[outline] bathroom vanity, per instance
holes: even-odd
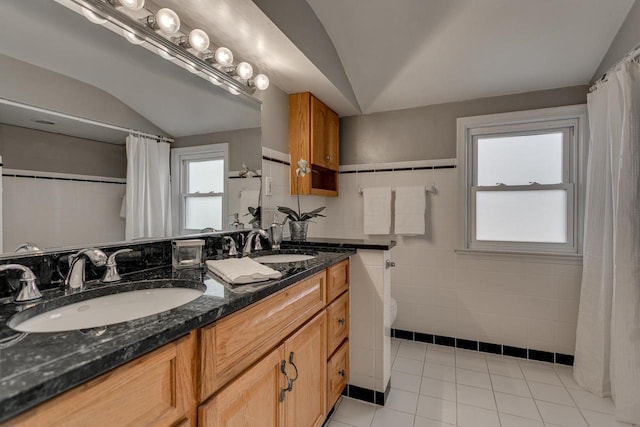
[[[131,280],[199,280],[208,288],[199,299],[170,311],[120,324],[90,330],[26,335],[11,345],[3,344],[0,375],[0,415],[7,425],[163,425],[170,426],[221,425],[238,422],[249,425],[257,418],[265,425],[319,426],[346,386],[348,378],[349,330],[349,257],[354,251],[341,250],[332,252],[317,252],[315,259],[289,265],[276,266],[283,272],[283,279],[234,287],[199,272],[172,272],[169,267],[132,276]],[[2,307],[3,325],[11,314],[10,303]]]

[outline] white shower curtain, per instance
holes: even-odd
[[[126,220],[125,235],[126,239],[166,237],[171,235],[170,168],[170,147],[168,143],[157,142],[151,139],[139,136],[129,135],[126,139],[127,165],[126,200]]]
[[[576,343],[574,374],[577,383],[594,393],[603,396],[611,395],[615,403],[617,420],[640,425],[640,109],[640,65],[629,57],[608,75],[608,81],[599,83],[595,91],[588,95],[588,108],[590,127],[590,141],[586,193],[583,271]]]

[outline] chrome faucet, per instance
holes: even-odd
[[[238,254],[237,247],[235,241],[232,237],[228,236],[223,236],[224,241],[229,243],[229,250],[228,255],[231,256],[237,256]]]
[[[0,266],[0,272],[7,270],[17,270],[21,271],[21,275],[20,282],[21,288],[14,300],[16,302],[29,302],[43,298],[36,284],[36,277],[29,267],[18,264],[5,264]]]
[[[17,253],[32,252],[41,251],[37,244],[30,242],[25,242],[16,247],[17,248],[13,251]]]
[[[73,255],[69,255],[69,271],[64,282],[64,289],[66,293],[72,293],[84,290],[85,280],[85,257],[91,261],[93,265],[100,267],[107,264],[108,259],[105,253],[99,249],[95,248],[87,248],[80,251]]]
[[[119,254],[128,253],[134,251],[131,249],[123,249],[116,251],[109,256],[106,265],[107,268],[101,280],[102,283],[110,283],[120,281],[121,277],[117,270],[116,258]]]
[[[243,251],[243,256],[250,254],[254,250],[263,250],[260,242],[260,238],[255,236],[260,236],[266,239],[269,235],[265,230],[261,229],[254,229],[248,233],[244,246]],[[256,244],[252,246],[254,239]]]

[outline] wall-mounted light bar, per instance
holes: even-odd
[[[228,48],[221,46],[215,49],[211,48],[209,37],[203,30],[197,29],[187,30],[174,10],[164,8],[154,11],[144,8],[145,0],[55,0],[64,5],[73,4],[79,7],[84,16],[92,22],[116,30],[131,43],[142,45],[150,50],[214,84],[225,88],[234,95],[243,94],[251,97],[255,90],[266,90],[269,85],[269,78],[263,74],[254,75],[253,66],[246,62],[234,63],[234,55]]]

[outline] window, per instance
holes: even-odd
[[[180,229],[174,230],[181,234],[189,234],[210,227],[220,231],[227,215],[227,190],[228,162],[228,144],[212,144],[210,145],[172,149],[172,183],[174,206],[173,215],[177,220],[173,222]]]
[[[580,245],[580,196],[581,141],[585,139],[586,127],[586,106],[572,106],[530,111],[463,118],[458,119],[458,163],[461,188],[461,233],[459,245],[463,250],[501,252],[578,254]]]

